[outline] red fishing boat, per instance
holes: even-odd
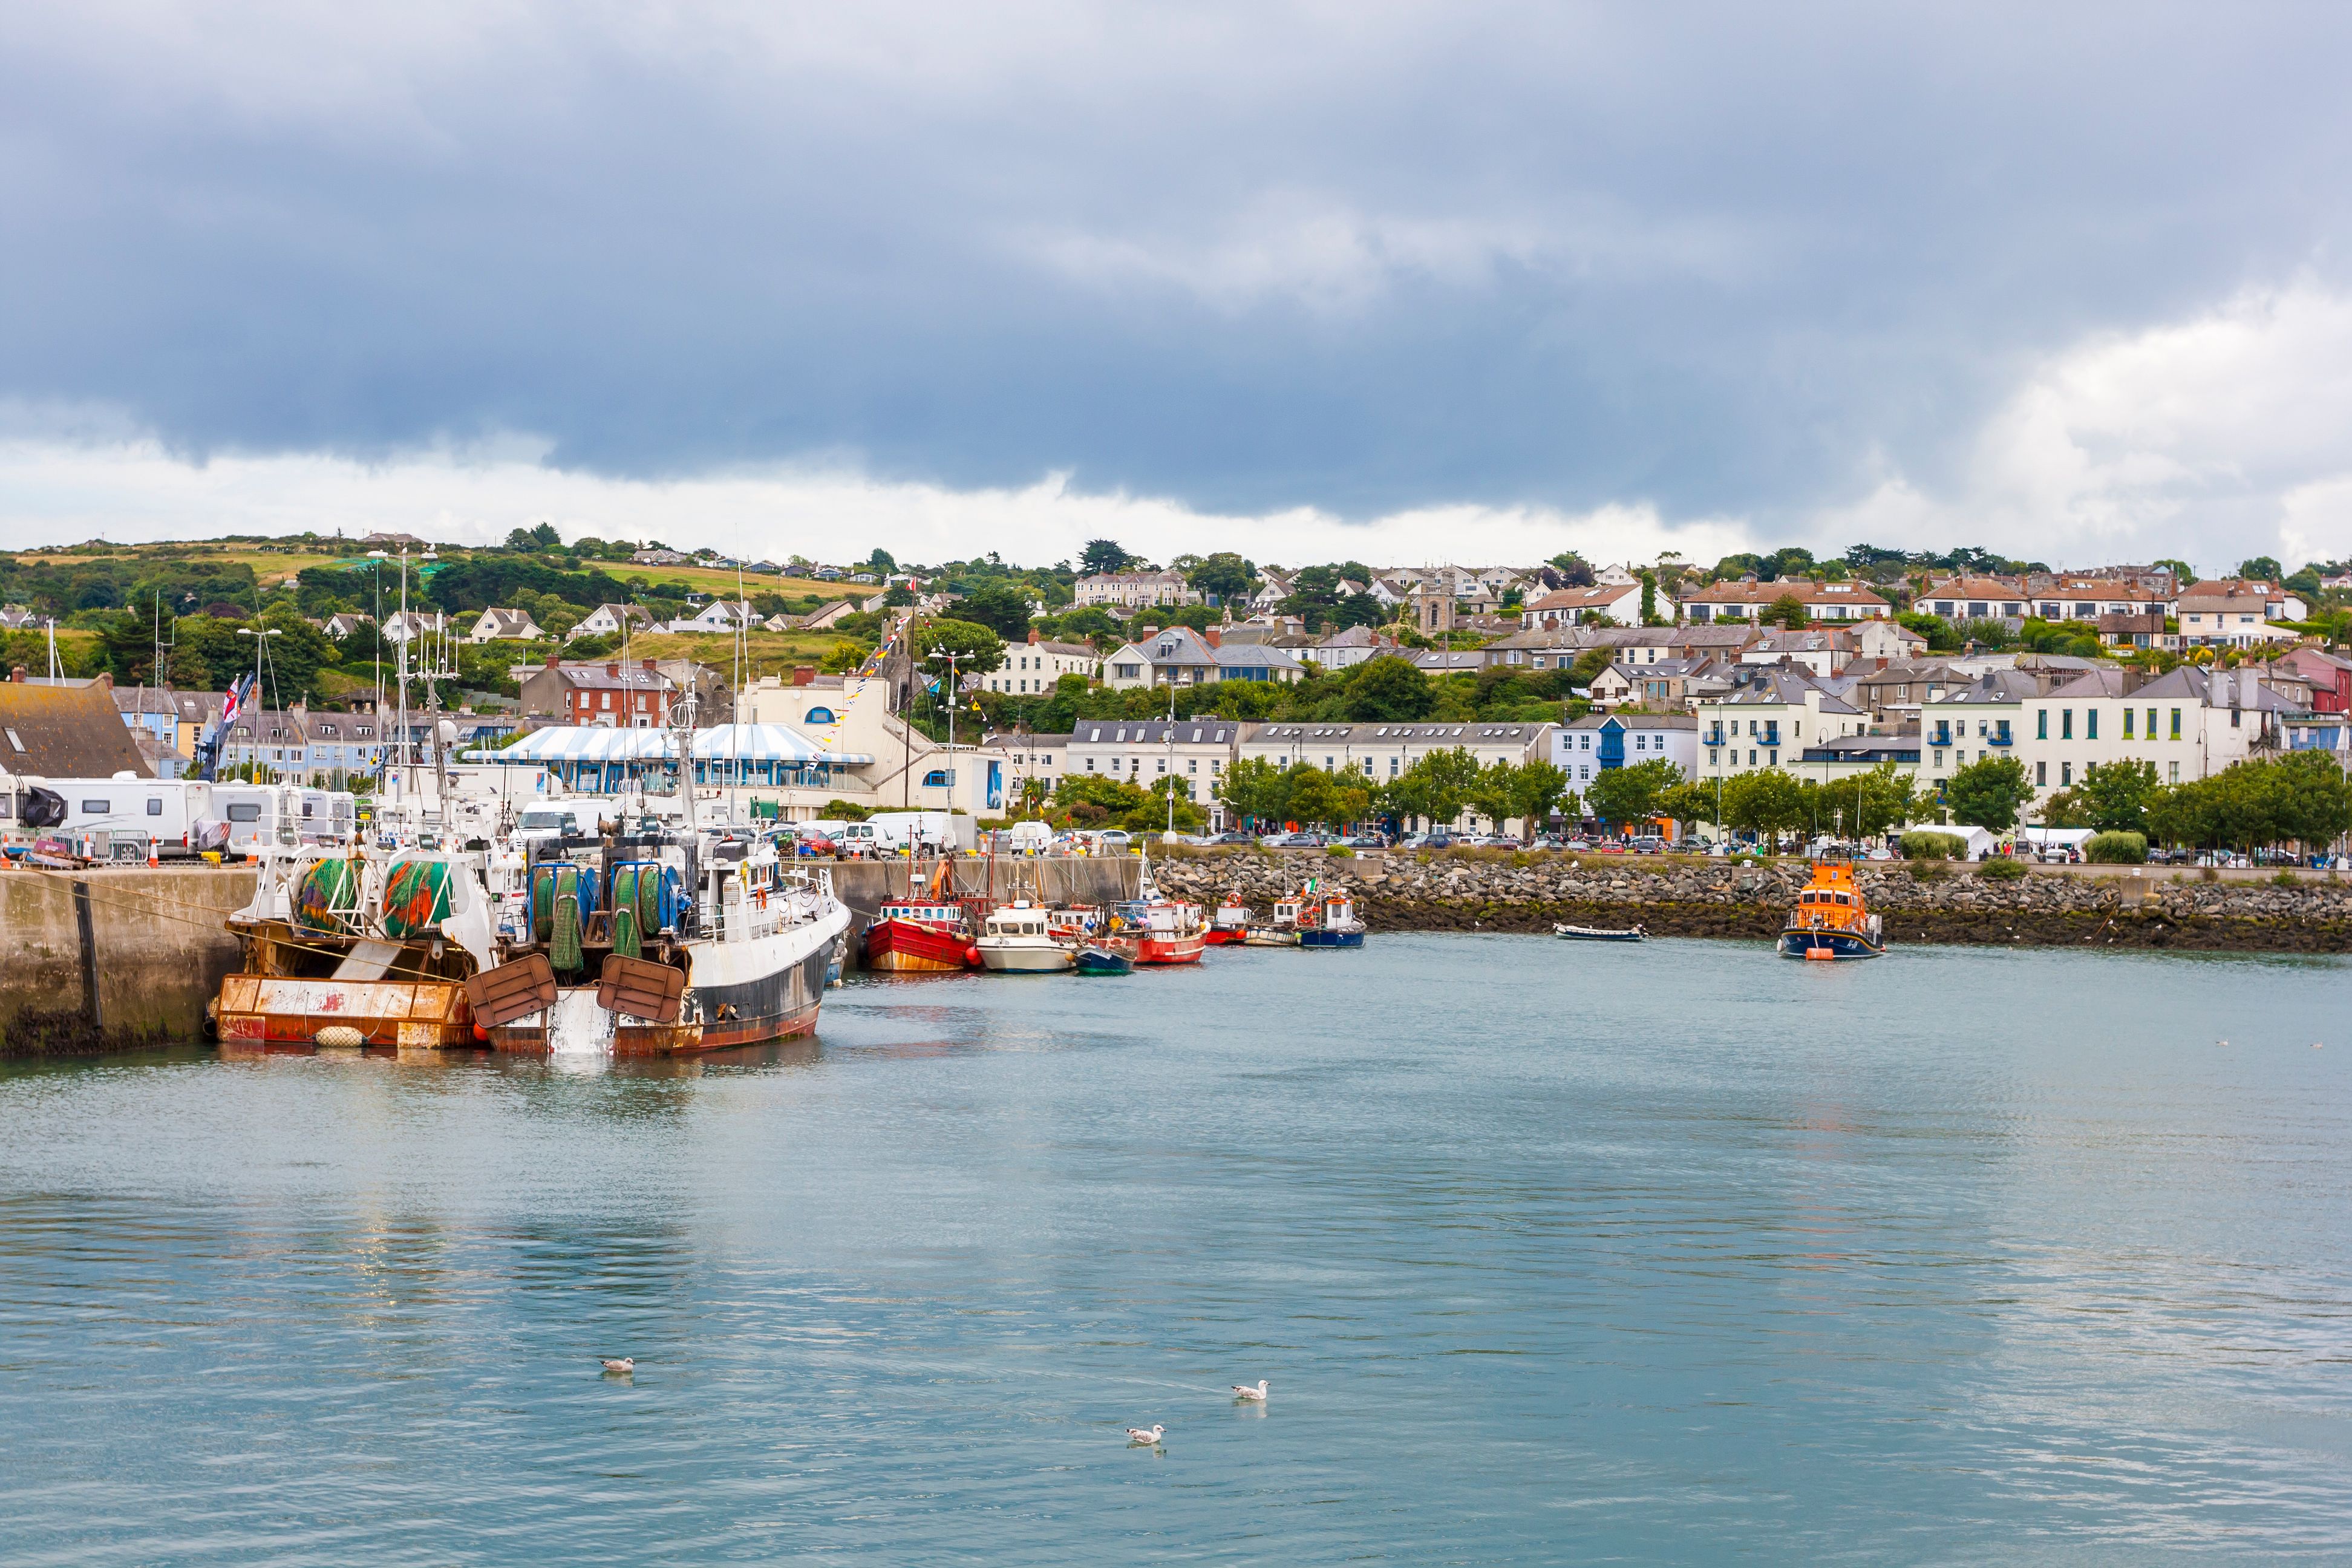
[[[970,909],[950,894],[951,867],[943,860],[928,893],[918,896],[911,887],[906,899],[883,903],[864,935],[866,966],[872,971],[893,973],[952,973],[977,966],[976,932]]]
[[[1147,859],[1141,867],[1138,898],[1113,905],[1107,943],[1139,964],[1168,965],[1199,963],[1208,942],[1201,905],[1164,897],[1153,884]]]
[[[1209,945],[1238,945],[1245,942],[1249,923],[1249,907],[1237,892],[1228,895],[1212,913],[1204,939]]]

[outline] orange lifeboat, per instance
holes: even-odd
[[[1880,918],[1868,910],[1850,862],[1822,861],[1813,863],[1811,877],[1791,909],[1777,946],[1782,956],[1795,959],[1822,961],[1872,958],[1885,954],[1885,947]]]

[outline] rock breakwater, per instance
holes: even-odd
[[[1549,931],[1555,921],[1622,926],[1638,921],[1654,935],[1768,939],[1777,932],[1808,870],[1803,860],[1752,862],[1501,851],[1366,854],[1352,858],[1244,850],[1192,854],[1155,862],[1155,876],[1167,890],[1212,904],[1236,891],[1260,910],[1311,876],[1350,893],[1373,930]],[[2094,874],[2032,868],[2013,881],[1987,879],[1978,866],[1870,862],[1857,879],[1892,942],[2056,945],[2095,944],[2161,949],[2335,952],[2352,951],[2352,882],[2311,874],[2294,882],[2205,880],[2193,869],[2105,868]]]

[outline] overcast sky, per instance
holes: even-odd
[[[219,6],[83,0],[0,17],[0,544],[342,526],[495,539],[522,521],[753,553],[1057,556],[1106,531],[1150,554],[1227,547],[1283,563],[1720,553],[1752,542],[1979,544],[2066,563],[2177,554],[2211,569],[2259,550],[2301,560],[2352,552],[2352,271],[2347,232],[2349,12],[2340,7],[1426,5],[602,5],[593,0]]]

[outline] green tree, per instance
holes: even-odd
[[[2265,555],[2245,559],[2238,566],[2237,576],[2248,580],[2276,583],[2284,574],[2283,566],[2277,559]]]
[[[1596,816],[1613,827],[1624,828],[1660,816],[1659,802],[1664,792],[1684,781],[1679,765],[1666,759],[1656,758],[1628,765],[1601,770],[1584,790],[1584,802]]]
[[[1767,606],[1761,620],[1790,629],[1801,629],[1808,624],[1809,614],[1802,601],[1793,593],[1780,595]]]
[[[1364,662],[1349,674],[1344,701],[1345,716],[1350,722],[1368,723],[1412,722],[1426,718],[1434,707],[1435,696],[1426,673],[1411,661],[1396,656],[1381,656]]]
[[[1917,807],[1916,774],[1902,772],[1890,761],[1822,788],[1821,804],[1832,826],[1845,837],[1862,838],[1875,837],[1908,822]]]
[[[1945,785],[1944,801],[1956,823],[1983,826],[1994,834],[2005,834],[2016,826],[2022,805],[2032,797],[2033,788],[2022,765],[2013,756],[1980,760],[1958,769]]]
[[[1722,783],[1724,824],[1736,829],[1773,837],[1800,830],[1810,823],[1814,813],[1801,784],[1794,776],[1780,769],[1767,768],[1739,773]]]
[[[1288,818],[1303,824],[1338,827],[1360,819],[1370,813],[1371,791],[1344,775],[1335,775],[1318,769],[1309,769],[1292,789],[1287,807]]]
[[[1236,552],[1218,552],[1202,558],[1187,571],[1188,585],[1205,595],[1213,595],[1220,605],[1229,605],[1246,596],[1256,575],[1250,563]]]
[[[1662,792],[1653,805],[1654,814],[1690,827],[1702,821],[1715,822],[1717,806],[1717,791],[1712,784],[1703,784],[1695,780],[1685,780]]]
[[[1010,584],[999,583],[981,587],[955,604],[957,618],[988,627],[1007,641],[1025,640],[1031,626],[1031,595],[1024,590]]]
[[[2158,569],[2172,573],[2177,587],[2185,588],[2192,584],[2197,579],[2197,573],[2186,561],[2167,558],[2158,560],[2152,563]]]
[[[2133,759],[2089,766],[2076,794],[2084,821],[2071,826],[2087,826],[2099,831],[2144,832],[2147,807],[2159,787],[2155,763],[2147,760]]]
[[[1457,747],[1426,753],[1411,766],[1398,782],[1404,784],[1403,796],[1413,802],[1412,814],[1423,817],[1435,826],[1450,826],[1458,818],[1476,785],[1480,768],[1467,749]]]
[[[1657,611],[1657,579],[1654,571],[1644,568],[1637,574],[1641,587],[1639,608],[1641,624],[1646,627],[1663,624]]]
[[[920,622],[912,630],[912,647],[921,668],[930,676],[944,679],[949,666],[944,658],[933,659],[934,652],[960,655],[955,667],[959,675],[991,673],[1003,666],[1005,647],[996,631],[986,626],[956,618]]]
[[[1585,650],[1579,656],[1570,672],[1569,680],[1576,688],[1589,688],[1593,680],[1610,667],[1613,657],[1611,649],[1600,646]]]
[[[1114,541],[1108,539],[1097,539],[1087,542],[1080,555],[1080,571],[1086,574],[1100,574],[1124,572],[1137,560]]]
[[[1538,760],[1522,764],[1515,771],[1508,800],[1510,814],[1522,821],[1522,840],[1528,841],[1556,808],[1573,799],[1569,788],[1569,777],[1564,769],[1547,761]]]
[[[1244,758],[1229,765],[1216,786],[1215,795],[1225,804],[1234,817],[1252,825],[1283,821],[1288,801],[1289,784],[1282,770],[1261,759]]]

